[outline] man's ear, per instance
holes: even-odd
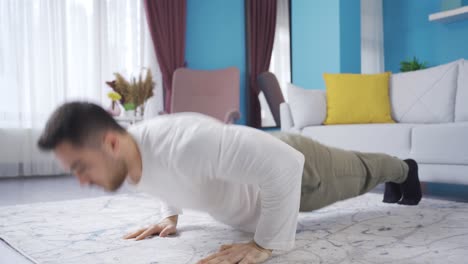
[[[109,131],[103,134],[103,141],[104,149],[106,150],[113,155],[115,155],[119,152],[120,146],[120,138],[117,132]]]

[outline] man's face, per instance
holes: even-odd
[[[65,168],[67,169],[79,179],[81,185],[98,185],[108,191],[115,191],[121,186],[125,179],[127,174],[127,168],[122,158],[118,158],[118,150],[108,142],[104,142],[99,146],[87,146],[79,147],[75,146],[68,141],[64,141],[57,146],[54,150],[55,154]]]

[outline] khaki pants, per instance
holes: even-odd
[[[358,196],[367,192],[374,188],[377,184],[388,182],[402,183],[406,179],[408,171],[408,167],[405,162],[397,158],[384,154],[355,152],[326,146],[304,136],[279,132],[271,134],[302,153],[305,157],[305,164],[302,179],[300,211],[309,211],[318,209],[338,201]]]

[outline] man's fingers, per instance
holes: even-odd
[[[241,264],[262,263],[267,260],[270,256],[267,252],[259,252],[251,251],[238,263]]]
[[[144,239],[149,236],[160,233],[158,234],[162,237],[163,237],[176,233],[176,226],[174,225],[164,225],[158,224],[152,226],[148,228],[144,228],[129,234],[128,234],[122,238],[127,239],[135,238],[136,241]]]
[[[219,255],[213,254],[209,256],[198,261],[196,264],[204,264],[209,263],[207,262],[217,257]]]
[[[141,229],[140,229],[134,232],[128,234],[123,237],[125,239],[129,239],[134,238],[141,234],[142,233],[147,229],[143,228]]]
[[[220,251],[222,251],[230,248],[234,245],[232,244],[224,244],[226,245],[222,245],[219,250]]]
[[[237,263],[243,259],[246,255],[247,254],[247,250],[241,247],[239,248],[233,248],[234,244],[230,245],[222,245],[224,246],[228,246],[230,247],[226,250],[220,251],[211,255],[206,258],[202,259],[199,263],[208,264],[214,264],[229,263],[229,264],[233,263]]]
[[[244,260],[245,255],[246,254],[242,252],[238,252],[236,253],[231,253],[229,257],[228,258],[229,263],[239,263],[243,258]]]
[[[206,264],[210,263],[210,264],[214,262],[214,263],[219,262],[219,259],[214,259],[216,258],[226,254],[226,252],[220,252],[213,254],[205,258],[200,260],[197,264]]]
[[[237,263],[244,264],[253,264],[262,263],[266,261],[271,255],[271,251],[264,249],[264,251],[260,248],[252,243],[239,243],[237,244],[227,244],[221,246],[218,252],[207,257],[199,261],[198,263],[209,264]]]
[[[253,255],[248,255],[246,256],[242,259],[243,260],[237,263],[242,264],[252,264],[261,263],[265,261],[267,259],[263,259],[256,257],[251,256]]]
[[[166,237],[168,235],[174,234],[176,231],[176,227],[172,225],[168,225],[170,226],[166,226],[160,233],[159,236],[162,237]]]
[[[238,263],[241,264],[252,264],[257,263],[252,261],[252,260],[245,258],[243,259],[241,259],[243,260]]]
[[[135,241],[141,240],[145,238],[161,231],[161,228],[158,224],[147,229],[142,233],[138,236],[136,237]]]

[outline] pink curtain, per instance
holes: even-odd
[[[184,67],[185,61],[185,47],[186,25],[186,8],[187,10],[186,0],[144,0],[146,16],[154,46],[159,65],[162,75],[164,91],[164,111],[170,113],[171,111],[172,77],[174,72],[177,68]]]
[[[247,98],[248,106],[248,125],[257,128],[261,127],[261,109],[258,97],[260,90],[256,83],[256,80],[259,74],[263,72],[268,71],[273,47],[276,23],[276,18],[277,0],[246,0],[247,33],[248,41],[247,47],[248,57],[248,75],[249,85]]]

